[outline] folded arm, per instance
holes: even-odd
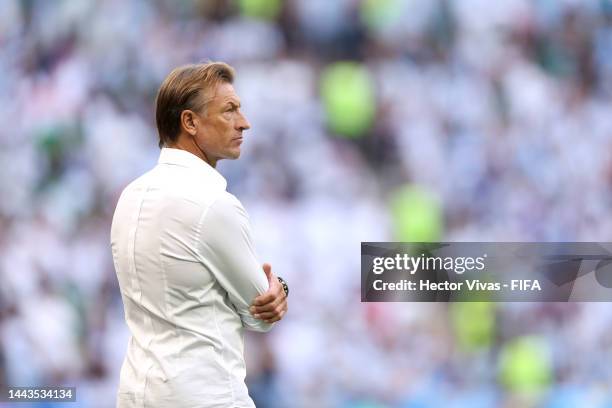
[[[256,318],[250,313],[249,308],[256,297],[265,294],[269,288],[269,282],[256,257],[250,231],[248,215],[238,200],[232,194],[224,194],[212,204],[202,219],[200,227],[199,252],[205,265],[228,293],[230,300],[239,314],[245,328],[250,330],[264,332],[270,330],[273,324]]]

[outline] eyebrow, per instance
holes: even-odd
[[[239,108],[241,107],[241,103],[239,102],[235,102],[237,101],[229,100],[231,101],[227,101],[225,105],[227,106],[228,105],[234,106]]]

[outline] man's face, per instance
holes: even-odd
[[[199,147],[206,155],[211,165],[215,166],[217,161],[221,159],[237,159],[240,155],[240,148],[242,141],[242,131],[250,128],[250,124],[240,110],[240,99],[236,94],[233,86],[229,83],[222,82],[217,87],[212,100],[209,101],[205,112],[198,116],[198,120],[199,124],[195,138]]]

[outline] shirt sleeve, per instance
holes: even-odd
[[[268,290],[269,284],[266,276],[256,257],[251,235],[248,216],[245,210],[237,198],[226,192],[213,203],[204,216],[200,226],[199,252],[202,257],[202,261],[215,277],[222,287],[228,292],[229,298],[239,314],[245,328],[250,330],[264,332],[270,330],[273,325],[255,318],[250,314],[249,309],[254,299]]]

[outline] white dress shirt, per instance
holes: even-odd
[[[248,215],[236,197],[226,191],[226,181],[215,169],[196,156],[184,150],[163,148],[157,166],[127,186],[121,195],[114,214],[111,231],[111,246],[125,311],[125,318],[131,332],[126,356],[121,370],[117,407],[227,408],[254,407],[245,385],[244,330],[267,331],[272,325],[253,318],[248,310],[254,298],[268,290],[268,281],[256,257],[251,239]]]

